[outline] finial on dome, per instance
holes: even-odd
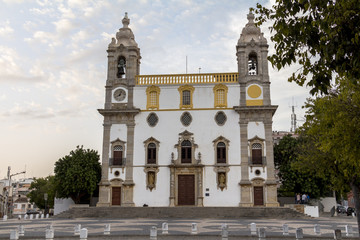
[[[128,14],[129,13],[125,12],[125,15],[123,19],[122,20],[123,26],[124,28],[128,28],[128,26],[130,23],[130,19],[128,18]]]
[[[253,23],[254,21],[255,16],[254,15],[251,9],[249,10],[249,14],[247,14],[247,18],[249,21],[249,23]]]

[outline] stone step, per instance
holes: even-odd
[[[245,218],[267,218],[290,219],[301,219],[308,218],[307,216],[289,208],[283,207],[76,207],[70,209],[55,216],[57,218],[150,218],[154,219],[171,218],[207,218],[222,219]]]

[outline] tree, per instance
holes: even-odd
[[[290,64],[298,63],[301,67],[287,80],[294,81],[302,86],[307,81],[307,86],[311,87],[310,94],[321,93],[327,93],[334,76],[345,77],[353,83],[359,83],[360,75],[360,0],[329,0],[325,1],[317,0],[277,0],[275,5],[268,9],[259,4],[257,6],[256,13],[261,14],[256,19],[259,25],[267,21],[273,21],[273,26],[269,28],[274,35],[270,38],[275,44],[275,54],[269,56],[269,61],[279,70]],[[307,80],[308,75],[311,79]]]
[[[70,197],[76,203],[80,203],[86,201],[88,202],[89,198],[96,189],[97,185],[101,178],[101,166],[99,162],[99,156],[97,151],[88,149],[84,149],[78,146],[75,150],[70,152],[70,154],[65,156],[57,161],[55,164],[55,178],[57,193],[57,197],[64,198]]]
[[[346,192],[351,188],[354,195],[354,199],[359,229],[360,229],[360,199],[359,195],[360,189],[360,163],[359,159],[360,153],[360,149],[359,145],[360,139],[360,86],[351,82],[346,79],[338,79],[338,84],[336,89],[332,90],[329,95],[313,99],[309,99],[306,105],[307,110],[306,121],[301,130],[312,140],[304,146],[304,150],[300,157],[302,160],[302,167],[309,169],[317,169],[313,173],[320,177],[325,175],[329,176],[333,188],[339,191]],[[313,147],[309,147],[310,143]]]
[[[46,208],[53,208],[54,204],[55,192],[55,187],[54,176],[49,176],[45,178],[35,178],[33,182],[31,184],[29,189],[30,191],[28,195],[26,195],[30,198],[30,202],[35,203],[37,207],[42,208],[40,209],[45,209],[45,204],[44,193],[48,194],[48,198],[46,204]]]
[[[279,144],[274,146],[274,160],[276,169],[279,171],[278,175],[280,179],[281,183],[279,191],[280,194],[293,196],[297,193],[305,193],[309,194],[313,198],[317,198],[325,196],[329,191],[329,184],[326,178],[319,177],[315,177],[311,172],[300,169],[296,166],[299,161],[299,155],[300,147],[304,141],[305,136],[299,136],[299,138],[295,138],[291,135],[287,135],[280,140]]]

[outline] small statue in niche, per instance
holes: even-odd
[[[218,174],[218,186],[222,191],[226,186],[226,174],[223,172],[219,173]]]
[[[148,187],[150,190],[151,192],[154,187],[155,189],[155,172],[148,172]]]

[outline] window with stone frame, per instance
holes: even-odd
[[[122,165],[123,151],[123,147],[120,145],[116,145],[115,147],[114,145],[113,152],[113,165]]]
[[[145,153],[146,158],[145,161],[145,165],[157,165],[158,163],[158,154],[160,143],[158,140],[152,137],[151,137],[144,141]]]
[[[224,142],[219,142],[217,145],[216,149],[217,155],[217,163],[221,163],[225,164],[226,162],[226,146]]]
[[[188,140],[184,140],[181,144],[181,163],[191,163],[192,161],[192,145],[190,141]]]
[[[262,145],[259,143],[253,143],[251,146],[252,156],[251,154],[252,164],[261,165],[263,164],[262,149]]]
[[[150,86],[146,89],[147,99],[147,109],[153,110],[155,109],[159,109],[159,104],[160,88],[157,86],[156,86],[152,85],[154,86]]]
[[[125,164],[126,159],[125,144],[126,142],[123,141],[118,138],[118,139],[115,140],[111,142],[111,149],[110,166],[124,166]]]
[[[149,143],[147,148],[147,152],[148,156],[147,157],[147,164],[156,164],[156,154],[157,156],[156,148],[156,144],[154,143]]]

